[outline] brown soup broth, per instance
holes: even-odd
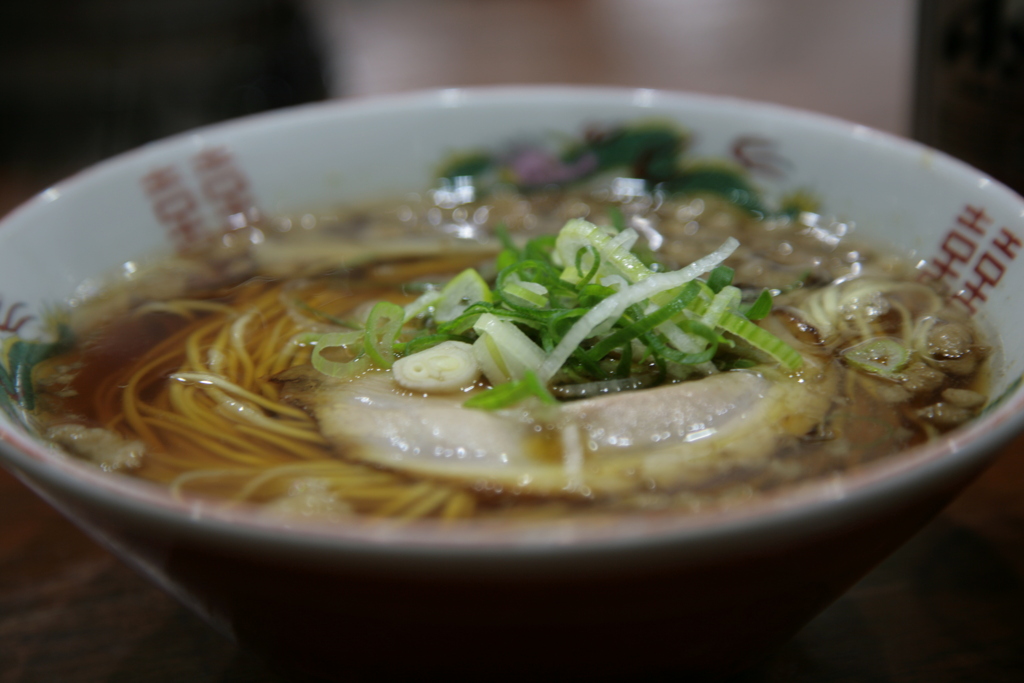
[[[697,509],[730,504],[795,483],[839,474],[938,436],[976,415],[984,401],[984,359],[989,351],[967,317],[920,284],[909,262],[855,240],[848,225],[813,217],[761,220],[713,198],[674,200],[646,197],[623,203],[598,194],[578,192],[525,197],[510,195],[445,210],[421,199],[353,212],[268,222],[232,232],[215,244],[157,267],[139,282],[117,286],[71,315],[78,341],[75,349],[36,368],[40,424],[64,448],[105,468],[171,486],[174,494],[265,504],[275,512],[330,518],[356,514],[404,517],[526,516],[612,510]],[[658,259],[675,269],[709,252],[731,234],[743,245],[727,263],[735,269],[734,285],[753,291],[766,287],[775,292],[775,309],[761,324],[822,363],[834,377],[835,389],[823,418],[800,435],[780,438],[772,456],[707,468],[670,486],[638,476],[630,485],[600,495],[581,490],[553,496],[478,478],[427,476],[359,458],[360,447],[337,443],[323,434],[314,411],[292,399],[281,377],[310,363],[311,345],[302,342],[302,334],[342,330],[374,301],[412,302],[427,284],[443,283],[468,266],[493,275],[493,228],[501,223],[517,239],[555,232],[568,218],[582,217],[607,226],[617,210],[655,247]],[[870,336],[903,339],[917,348],[899,377],[881,377],[849,366],[842,353]],[[849,296],[831,301],[822,293],[838,280]],[[211,385],[205,375],[221,375],[233,383],[228,388]],[[837,310],[828,330],[817,310]],[[547,432],[538,449],[557,443]],[[101,431],[117,440],[97,442]],[[397,237],[415,242],[403,250]]]

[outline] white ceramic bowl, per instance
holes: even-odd
[[[499,148],[512,142],[581,134],[587,127],[656,118],[675,122],[692,133],[692,154],[742,162],[769,198],[794,187],[809,189],[822,198],[826,212],[856,223],[860,235],[917,253],[934,274],[945,263],[945,277],[1003,348],[993,361],[992,396],[1002,397],[981,419],[934,442],[835,480],[811,484],[722,513],[635,515],[612,521],[567,520],[535,525],[488,523],[399,525],[361,520],[331,527],[277,522],[200,503],[181,503],[146,483],[106,474],[51,449],[11,415],[0,416],[0,461],[87,532],[226,631],[281,666],[332,678],[360,670],[399,675],[430,670],[490,670],[495,664],[529,673],[540,661],[574,672],[733,671],[782,642],[927,521],[986,465],[995,449],[1021,428],[1024,394],[1016,389],[1024,362],[1017,294],[1024,286],[1024,270],[1015,265],[1024,233],[1024,199],[974,169],[917,144],[820,115],[727,99],[650,91],[552,87],[454,90],[309,106],[218,125],[152,144],[94,167],[38,195],[0,223],[1,334],[33,338],[48,307],[88,296],[101,276],[202,233],[225,230],[230,215],[256,207],[267,215],[391,197],[432,187],[437,164],[452,152]]]

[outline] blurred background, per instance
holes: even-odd
[[[431,88],[514,83],[572,83],[686,90],[764,100],[821,112],[937,145],[1022,190],[1024,170],[1024,0],[389,0],[0,0],[0,216],[46,186],[105,157],[199,125],[310,101]],[[862,683],[1020,680],[1024,665],[1024,549],[1020,481],[1024,479],[1024,457],[1005,458],[901,552],[880,567],[764,666],[742,677],[744,683]],[[0,472],[0,526],[14,531],[0,537],[0,683],[58,680],[244,682],[279,680],[80,534],[6,473]]]
[[[572,83],[687,90],[770,101],[821,112],[924,141],[961,157],[1019,188],[1024,186],[1024,128],[1016,122],[1024,104],[1024,0],[477,0],[39,0],[35,2],[0,2],[0,210],[88,164],[152,140],[208,123],[314,100],[363,96],[415,89],[506,83]]]
[[[575,83],[686,90],[764,100],[819,111],[902,135],[912,136],[964,159],[1019,188],[1024,187],[1024,128],[1017,113],[1024,110],[1024,0],[465,0],[45,0],[18,2],[0,1],[0,213],[50,183],[96,161],[152,140],[208,123],[315,100],[362,96],[415,89],[506,83]]]
[[[910,133],[916,24],[914,0],[860,0],[855,3],[811,0],[247,0],[44,0],[0,3],[0,198],[0,209],[93,162],[149,141],[206,123],[313,100],[363,96],[414,89],[502,83],[578,83],[689,90],[765,100],[821,111],[900,134]]]

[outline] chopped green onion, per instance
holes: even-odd
[[[523,250],[523,260],[527,260],[542,261],[546,263],[551,262],[551,256],[555,249],[556,235],[544,235],[532,239],[528,241]]]
[[[391,302],[381,301],[372,308],[367,320],[364,338],[364,348],[371,360],[379,367],[386,369],[391,367],[395,357],[394,347],[395,341],[402,328],[405,318],[405,309]]]
[[[696,354],[704,351],[707,347],[707,340],[699,336],[683,330],[678,323],[668,322],[656,328],[657,332],[665,337],[668,343],[675,349],[684,353]],[[706,374],[713,370],[713,366],[706,366],[697,369]],[[721,341],[716,338],[716,341]]]
[[[750,320],[760,320],[766,317],[771,311],[773,303],[773,297],[767,289],[762,291],[760,295],[750,307],[744,312],[746,317]]]
[[[511,297],[508,292],[511,284],[520,285],[526,283],[543,287],[545,296],[557,296],[566,291],[572,291],[570,287],[560,279],[557,271],[548,262],[532,260],[523,260],[506,268],[498,273],[495,284],[495,291],[502,304],[522,315],[533,315],[533,311],[540,306],[525,302],[513,286]]]
[[[341,379],[350,379],[369,369],[371,365],[371,360],[364,352],[365,331],[356,331],[341,333],[331,333],[320,335],[310,335],[304,338],[305,343],[315,343],[315,347],[311,357],[311,362],[315,369],[324,374]],[[326,358],[321,354],[329,348],[341,348],[354,353],[355,357],[348,361],[334,361]]]
[[[441,297],[441,291],[434,289],[425,292],[413,302],[405,306],[404,311],[404,321],[408,322],[413,319],[427,313]]]
[[[684,286],[680,294],[669,304],[661,307],[649,315],[645,316],[607,336],[589,350],[588,355],[594,360],[600,360],[612,350],[633,339],[640,337],[647,332],[668,321],[683,310],[699,294],[699,288],[693,281]]]
[[[637,231],[631,228],[626,228],[610,239],[608,243],[608,251],[612,253],[620,253],[624,251],[629,252],[634,248],[639,238]]]
[[[621,379],[629,377],[631,373],[633,354],[633,346],[631,341],[623,344],[620,357],[620,360],[615,372],[616,377]]]
[[[495,262],[496,268],[500,271],[518,262],[520,258],[520,256],[518,252],[506,249],[500,252]]]
[[[612,205],[607,210],[613,229],[617,232],[621,232],[627,228],[625,217],[619,207]]]
[[[537,397],[543,404],[556,405],[557,401],[533,372],[528,371],[521,380],[510,382],[495,386],[474,396],[463,403],[464,407],[487,410],[496,410],[508,407],[520,402],[530,397]]]
[[[711,271],[707,280],[707,285],[715,294],[719,293],[722,289],[732,283],[735,271],[731,268],[727,266],[719,266]]]
[[[610,213],[618,232],[578,219],[568,221],[559,234],[540,236],[517,246],[503,226],[495,231],[504,248],[497,258],[498,271],[492,288],[474,268],[461,272],[440,289],[429,290],[404,308],[389,302],[377,303],[359,330],[342,336],[310,335],[306,341],[316,343],[312,363],[327,374],[350,377],[374,365],[389,369],[398,356],[407,358],[450,342],[471,345],[467,350],[493,385],[520,384],[529,376],[542,387],[557,374],[576,384],[627,378],[638,368],[658,367],[658,378],[710,374],[739,360],[715,356],[721,347],[736,345],[727,331],[791,369],[799,368],[803,358],[783,341],[751,322],[771,312],[772,296],[765,291],[750,307],[741,306],[742,292],[731,284],[735,272],[722,264],[739,245],[730,237],[719,249],[674,272],[657,272],[634,252],[639,237],[617,210]],[[333,346],[346,349],[349,361],[329,361],[322,353]]]
[[[575,266],[580,279],[576,284],[577,290],[588,285],[599,272],[601,262],[600,255],[593,247],[581,247],[577,252]],[[583,256],[588,253],[592,256],[593,262],[592,266],[588,272],[584,273],[583,266]]]
[[[541,284],[532,282],[516,282],[506,285],[503,291],[504,295],[521,305],[537,308],[545,308],[548,304],[548,289]]]
[[[559,340],[561,340],[573,325],[566,325],[569,321],[576,320],[584,316],[590,308],[579,307],[555,312],[551,315],[544,330],[542,339],[544,348],[546,353],[550,353]]]
[[[700,352],[685,353],[669,347],[659,335],[648,333],[643,336],[643,340],[663,358],[681,365],[698,365],[710,361],[717,352],[718,342],[718,336],[708,327],[697,321],[685,321],[686,333],[692,335],[704,337],[711,344]]]
[[[640,282],[652,273],[637,257],[597,226],[582,219],[573,219],[566,223],[558,235],[556,241],[556,252],[565,266],[561,278],[572,283],[578,282],[582,277],[583,269],[575,268],[575,259],[581,249],[593,249],[595,254],[601,258],[601,267],[597,275],[619,274],[631,282]],[[584,258],[583,267],[588,270],[593,266]]]
[[[842,353],[844,360],[849,364],[859,369],[888,378],[894,378],[909,362],[910,351],[895,340],[887,337],[880,337],[863,342],[847,349]]]
[[[404,344],[396,344],[396,351],[400,351],[405,356],[412,355],[446,341],[458,341],[468,343],[472,343],[472,339],[464,335],[441,333],[435,334],[425,334],[415,337]]]
[[[757,366],[757,362],[751,359],[745,358],[733,358],[720,361],[716,360],[716,363],[721,371],[725,371],[735,369],[749,369]]]
[[[803,358],[796,350],[777,337],[743,317],[727,311],[720,322],[720,326],[725,330],[741,338],[751,345],[769,355],[790,370],[797,370],[803,365]]]
[[[581,287],[578,292],[578,302],[581,307],[590,308],[600,301],[617,292],[614,288],[596,284],[588,284]]]
[[[474,330],[485,340],[487,351],[504,375],[513,379],[521,379],[528,372],[535,372],[544,361],[545,355],[542,349],[514,324],[491,314],[483,314],[474,326]],[[486,364],[482,363],[486,373]]]
[[[474,355],[485,376],[495,386],[509,382],[514,380],[509,369],[492,337],[488,335],[482,335],[473,344]]]
[[[478,302],[466,308],[460,316],[453,320],[445,323],[438,324],[437,329],[438,333],[453,334],[461,334],[471,329],[480,315],[497,310],[493,304],[486,302]]]
[[[737,288],[730,285],[722,288],[714,297],[702,316],[701,321],[706,325],[712,328],[719,326],[721,320],[725,313],[735,308],[741,300],[742,296],[742,292]]]
[[[439,322],[446,322],[456,319],[468,308],[472,305],[479,302],[485,302],[489,303],[493,301],[492,293],[486,282],[475,269],[469,268],[458,275],[445,285],[435,307],[434,319]]]
[[[739,246],[739,242],[730,236],[723,245],[710,254],[677,271],[651,274],[642,281],[604,299],[578,320],[547,358],[536,374],[543,381],[549,381],[579,345],[588,338],[596,327],[608,319],[617,320],[628,306],[638,303],[655,295],[681,286],[719,265]]]

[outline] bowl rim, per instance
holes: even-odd
[[[0,462],[58,509],[66,507],[47,490],[52,487],[83,505],[113,515],[128,515],[135,524],[157,525],[166,532],[242,549],[273,547],[311,556],[337,555],[369,557],[497,560],[559,558],[615,554],[628,558],[635,550],[684,549],[694,557],[744,546],[748,550],[840,526],[887,510],[903,495],[925,492],[966,472],[978,472],[998,448],[1024,427],[1024,387],[1017,387],[986,415],[938,439],[833,479],[813,480],[725,509],[684,514],[665,512],[574,518],[543,523],[502,520],[475,520],[455,523],[427,520],[402,523],[359,517],[341,524],[286,520],[255,514],[245,508],[227,509],[212,501],[178,501],[155,483],[111,475],[34,440],[0,414]],[[594,100],[640,107],[659,105],[681,108],[695,105],[729,108],[754,115],[777,117],[914,154],[925,153],[957,173],[1000,188],[1024,210],[1024,199],[986,174],[937,150],[898,136],[824,114],[740,98],[640,88],[542,85],[452,88],[317,102],[213,124],[149,143],[86,168],[36,195],[0,219],[0,235],[40,210],[56,196],[93,181],[130,160],[176,148],[198,137],[223,132],[297,125],[313,117],[370,116],[376,112],[407,108],[455,108],[529,99],[536,101]]]

